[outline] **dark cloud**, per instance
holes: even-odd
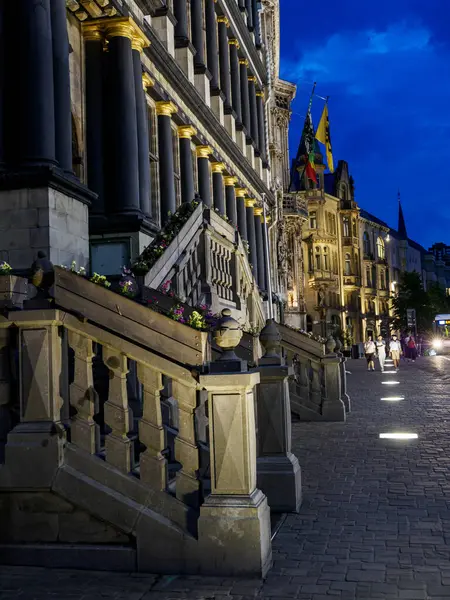
[[[335,159],[344,158],[348,161],[356,182],[357,198],[360,205],[396,226],[397,204],[396,200],[397,190],[401,190],[409,234],[428,247],[438,238],[450,241],[446,233],[450,217],[449,194],[444,175],[450,160],[450,149],[447,142],[450,131],[450,80],[447,76],[450,54],[443,26],[450,9],[445,10],[443,0],[430,0],[426,3],[410,0],[377,0],[376,9],[367,10],[360,1],[325,1],[319,16],[316,5],[299,4],[298,0],[281,0],[282,22],[281,77],[298,84],[297,98],[294,102],[290,136],[291,154],[295,154],[300,136],[312,81],[317,80],[317,94],[330,96],[330,116]],[[314,99],[313,116],[317,123],[323,103],[320,99]]]

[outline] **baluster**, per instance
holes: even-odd
[[[130,430],[130,413],[128,405],[127,382],[128,365],[126,355],[107,347],[103,347],[103,361],[110,371],[109,390],[108,399],[104,406],[104,415],[105,423],[112,429],[111,433],[106,436],[105,441],[106,461],[121,470],[128,473],[131,469],[131,442],[127,435]]]
[[[138,364],[138,377],[143,387],[143,415],[139,424],[139,439],[146,446],[146,450],[140,455],[140,478],[142,482],[150,485],[160,490],[165,490],[167,486],[167,461],[163,454],[167,446],[165,430],[162,417],[160,393],[164,387],[161,373],[141,364]]]
[[[310,387],[311,401],[318,405],[320,407],[322,403],[322,390],[320,374],[320,370],[321,366],[319,362],[311,361],[310,372]]]
[[[199,506],[199,499],[200,481],[198,480],[199,458],[199,449],[197,445],[195,431],[195,410],[197,407],[197,395],[196,388],[191,387],[178,381],[172,380],[172,391],[173,397],[177,400],[179,413],[178,418],[178,435],[175,441],[175,459],[182,464],[182,469],[177,472],[176,491],[176,497],[180,500],[189,505],[195,507]]]
[[[92,455],[99,451],[99,432],[98,427],[93,418],[98,411],[99,405],[99,398],[94,386],[92,362],[95,355],[92,340],[73,331],[68,331],[68,342],[75,354],[74,373],[74,380],[70,385],[70,404],[78,411],[71,423],[71,442]]]

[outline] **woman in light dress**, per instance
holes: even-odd
[[[386,359],[386,345],[385,341],[382,336],[383,335],[379,335],[375,343],[378,359],[380,364],[381,372],[384,372],[384,368]]]
[[[365,344],[364,345],[364,349],[368,367],[368,371],[375,371],[374,358],[376,351],[376,347],[374,342],[373,341],[371,336],[369,336]]]
[[[396,335],[393,335],[389,345],[389,351],[392,359],[394,363],[394,367],[398,373],[399,368],[401,352],[402,352],[401,348],[401,344]]]

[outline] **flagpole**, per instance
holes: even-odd
[[[317,84],[316,80],[313,84],[313,85],[309,101],[307,113],[306,112],[305,122],[303,130],[304,132],[306,121],[311,110],[315,89]],[[293,180],[293,174],[295,167],[291,169],[291,174],[290,181],[288,189],[288,191],[290,191],[292,186]],[[300,145],[295,160],[295,165],[298,161],[299,159]],[[302,173],[301,178],[303,177],[306,167],[306,162]],[[302,134],[303,136],[303,131]]]

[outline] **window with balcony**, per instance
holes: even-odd
[[[377,240],[377,251],[378,259],[385,259],[385,245],[384,241],[380,235]]]
[[[317,215],[316,211],[312,211],[314,212],[310,212],[309,217],[309,228],[312,229],[317,229]]]
[[[353,237],[357,238],[357,226],[356,219],[353,219],[352,222],[352,233]]]
[[[363,248],[364,254],[365,256],[369,256],[371,254],[371,250],[370,239],[369,235],[367,231],[364,231],[363,238]]]
[[[382,290],[386,290],[386,275],[384,270],[383,269],[380,273],[380,289]]]
[[[316,247],[315,250],[315,268],[318,270],[322,269],[321,268],[321,258],[320,247]]]
[[[329,259],[328,248],[326,245],[323,249],[323,267],[325,271],[329,271]]]
[[[349,237],[350,235],[350,222],[348,217],[344,215],[343,220],[343,236],[345,237]]]
[[[351,275],[351,257],[349,253],[345,253],[345,258],[344,271],[347,276]]]

